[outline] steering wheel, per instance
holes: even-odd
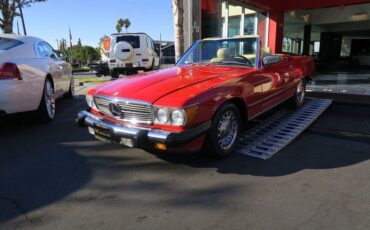
[[[237,56],[232,57],[236,59],[241,59],[247,63],[249,65],[253,66],[250,60],[247,58],[241,55],[237,55]]]

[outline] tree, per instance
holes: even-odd
[[[16,12],[19,7],[29,7],[31,4],[39,2],[44,2],[48,0],[0,0],[0,8],[2,15],[1,13],[0,22],[0,27],[4,33],[13,33],[13,24],[14,18],[15,16],[19,16],[20,15]]]
[[[175,48],[175,53],[176,59],[177,61],[182,54],[183,54],[184,50],[184,29],[183,27],[184,15],[183,0],[172,0],[172,6],[174,21],[174,28]]]
[[[81,64],[85,64],[90,62],[94,60],[100,59],[100,53],[98,47],[97,49],[90,46],[84,46],[74,45],[70,50],[70,54],[72,57],[73,61],[78,63]]]
[[[64,39],[59,40],[59,45],[58,49],[63,52],[65,52],[67,47],[67,43],[66,39],[62,38]]]
[[[127,18],[126,17],[123,21],[123,26],[124,26],[126,30],[126,34],[128,31],[129,26],[130,28],[131,23],[129,19]]]
[[[82,47],[82,43],[80,38],[79,37],[77,44],[78,47]]]
[[[124,22],[122,18],[121,18],[119,19],[118,20],[116,26],[116,31],[119,33],[121,33],[122,29],[123,25],[124,27]]]
[[[98,50],[90,46],[83,46],[84,60],[84,61],[91,62],[94,60],[100,59],[100,54]]]

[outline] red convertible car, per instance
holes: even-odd
[[[248,121],[277,105],[289,100],[292,105],[299,107],[304,103],[305,93],[305,79],[314,73],[314,63],[310,57],[282,55],[270,55],[262,57],[263,49],[259,48],[259,38],[255,36],[220,39],[207,39],[198,41],[191,46],[174,67],[166,69],[144,73],[100,85],[88,92],[86,97],[89,110],[80,112],[77,118],[77,125],[84,127],[88,126],[89,132],[99,139],[111,142],[117,142],[130,147],[171,151],[193,152],[205,148],[204,152],[217,156],[225,156],[232,153],[240,134]]]

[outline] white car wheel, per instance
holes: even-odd
[[[65,95],[65,98],[73,98],[75,94],[74,82],[74,78],[72,77],[70,82],[70,86],[68,91]]]
[[[42,97],[38,111],[40,115],[40,118],[44,121],[52,121],[55,115],[55,105],[54,88],[52,83],[50,79],[46,79],[45,83]]]

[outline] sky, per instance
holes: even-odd
[[[57,44],[56,40],[65,38],[69,45],[69,36],[68,27],[70,26],[72,34],[72,43],[76,44],[79,37],[83,45],[98,46],[99,38],[103,36],[116,32],[115,28],[118,18],[129,18],[131,22],[128,32],[145,32],[155,40],[159,40],[160,34],[162,34],[162,40],[166,40],[173,41],[173,20],[172,15],[171,0],[47,0],[46,2],[33,4],[29,7],[23,9],[26,26],[27,34],[33,36],[39,37],[49,42],[52,46],[56,48]],[[15,17],[13,33],[17,33],[17,21],[19,21],[20,30],[22,34],[21,19]]]

